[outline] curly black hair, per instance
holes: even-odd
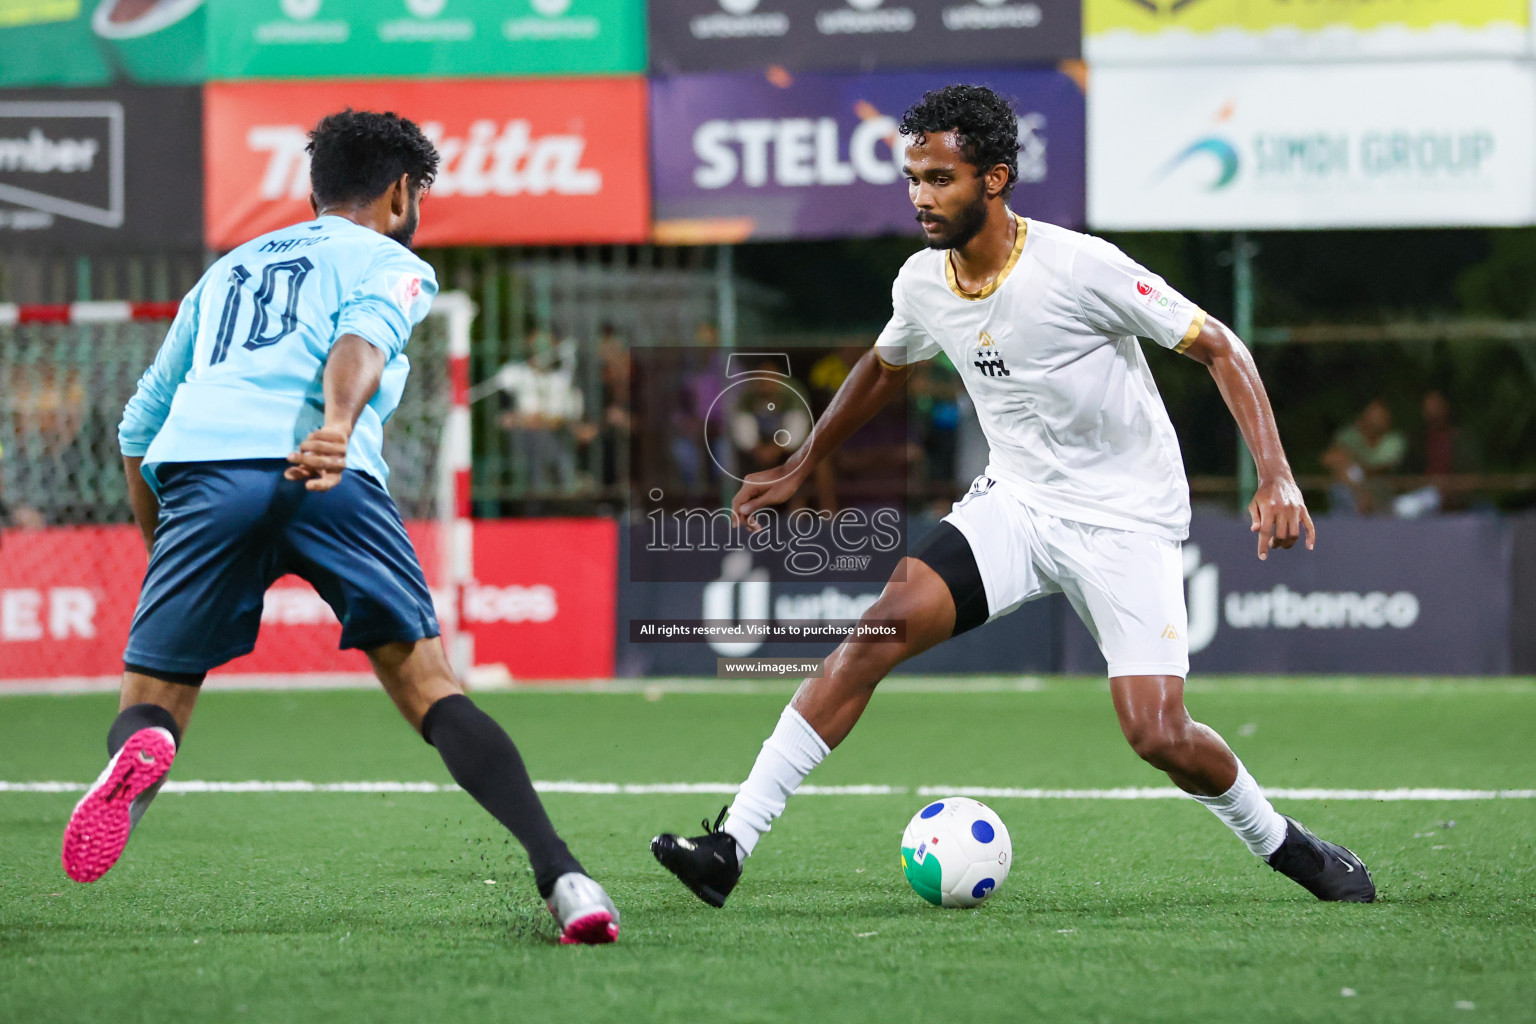
[[[1008,167],[1009,178],[1001,193],[1005,198],[1010,194],[1018,180],[1018,117],[1011,103],[985,86],[956,84],[926,92],[920,100],[905,112],[899,125],[900,133],[919,139],[931,133],[956,131],[963,158],[981,171],[1002,163]]]
[[[408,175],[413,188],[426,189],[433,183],[439,166],[438,152],[415,123],[392,112],[357,111],[349,109],[323,117],[310,134],[307,149],[311,156],[311,188],[321,207],[369,202],[384,193],[402,174]]]

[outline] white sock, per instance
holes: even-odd
[[[789,798],[808,774],[831,751],[826,743],[793,707],[786,707],[774,731],[764,743],[751,771],[736,795],[722,829],[737,841],[742,858],[751,854],[761,835],[770,830],[773,820],[782,814]]]
[[[1212,797],[1195,795],[1195,799],[1207,807],[1242,840],[1255,855],[1264,858],[1276,851],[1284,840],[1287,830],[1286,822],[1264,795],[1243,764],[1238,759],[1236,780],[1226,793]]]

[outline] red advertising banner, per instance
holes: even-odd
[[[617,524],[609,519],[525,519],[476,522],[474,534],[474,582],[467,586],[463,598],[463,627],[473,636],[476,666],[504,665],[515,679],[607,678],[614,672],[617,589]]]
[[[443,165],[423,207],[417,245],[614,243],[644,241],[649,232],[649,188],[646,131],[646,81],[638,77],[583,79],[236,83],[208,84],[205,99],[205,172],[206,240],[210,249],[227,250],[263,233],[310,217],[307,133],[324,115],[344,108],[390,110],[415,120],[439,149]]]
[[[515,680],[611,677],[614,660],[617,536],[612,520],[500,520],[474,524],[475,577],[463,593],[464,627],[475,639],[476,665],[502,665]],[[8,680],[46,681],[97,680],[121,675],[122,653],[146,565],[142,542],[131,525],[4,531],[0,550],[0,692]],[[216,675],[272,676],[273,685],[282,686],[285,677],[369,672],[366,658],[358,651],[338,651],[339,622],[307,582],[291,576],[279,580],[267,593],[256,651],[217,670]],[[436,524],[414,522],[408,526],[430,580],[435,577]]]

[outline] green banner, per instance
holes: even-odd
[[[119,82],[195,83],[205,78],[206,8],[201,0],[0,0],[0,86],[37,85],[100,85]]]
[[[211,78],[466,77],[643,72],[645,68],[644,0],[209,0],[209,72]]]

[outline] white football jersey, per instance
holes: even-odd
[[[1187,535],[1190,514],[1188,486],[1177,439],[1137,339],[1143,337],[1181,353],[1201,330],[1206,314],[1105,240],[1020,217],[1016,246],[999,277],[980,292],[968,295],[957,285],[947,250],[922,250],[908,259],[893,285],[893,316],[875,344],[878,356],[888,365],[906,365],[944,351],[960,372],[990,446],[989,476],[1013,488],[1027,505],[1059,518],[1183,540]]]

